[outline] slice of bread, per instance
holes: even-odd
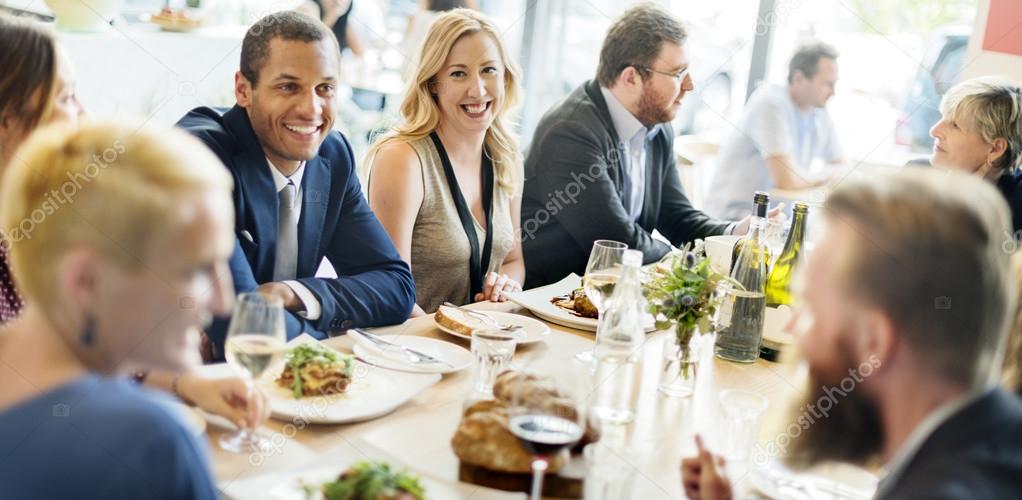
[[[441,305],[437,310],[434,316],[434,321],[438,324],[452,331],[468,336],[470,336],[474,330],[489,328],[493,326],[481,319],[473,316],[459,309],[443,305]]]

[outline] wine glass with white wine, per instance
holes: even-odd
[[[236,302],[226,339],[225,352],[228,365],[243,378],[248,386],[249,400],[252,400],[253,383],[269,371],[274,371],[281,364],[286,346],[283,306],[281,300],[275,297],[268,298],[256,292],[241,294]],[[222,449],[237,453],[259,451],[271,449],[271,441],[254,430],[242,426],[237,432],[222,436],[219,442]]]
[[[609,305],[609,301],[621,272],[621,264],[624,251],[628,248],[626,244],[610,240],[598,240],[594,243],[582,282],[586,297],[598,311],[597,339],[598,339],[604,315]],[[577,353],[575,357],[582,361],[591,362],[593,358],[593,349],[587,349]]]

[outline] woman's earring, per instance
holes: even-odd
[[[90,314],[86,314],[85,320],[81,331],[79,334],[79,342],[82,346],[89,347],[94,343],[96,334],[95,322],[94,317]]]

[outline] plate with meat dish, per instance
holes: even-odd
[[[520,292],[503,293],[508,299],[518,305],[527,309],[536,316],[556,324],[582,330],[596,331],[598,323],[597,312],[585,295],[580,277],[573,273],[556,283]],[[649,332],[655,329],[653,316],[647,314],[644,323],[645,330]]]
[[[290,421],[297,419],[312,423],[345,423],[363,421],[389,413],[441,379],[441,375],[434,373],[411,373],[383,369],[363,362],[350,355],[336,351],[307,335],[303,335],[290,341],[284,357],[284,365],[273,379],[264,380],[261,385],[269,397],[273,418]]]

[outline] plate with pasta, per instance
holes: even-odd
[[[289,341],[282,366],[259,384],[269,397],[273,417],[280,420],[313,423],[348,423],[372,419],[389,413],[441,379],[437,373],[413,373],[388,370],[365,363],[348,354],[335,350],[306,334]]]

